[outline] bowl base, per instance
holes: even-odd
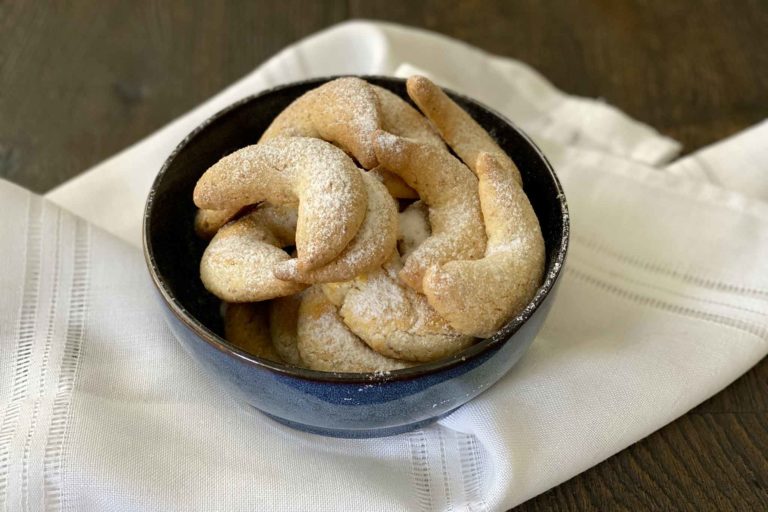
[[[458,407],[443,414],[430,418],[409,424],[387,427],[367,429],[337,429],[321,427],[299,423],[275,416],[254,407],[258,411],[277,422],[294,429],[313,434],[329,437],[355,439],[360,439],[386,437],[392,436],[412,431],[427,426],[448,415],[455,411]]]

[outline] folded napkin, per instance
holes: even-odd
[[[524,64],[484,53],[443,37],[390,25],[356,22],[340,25],[286,49],[235,85],[140,143],[53,192],[48,197],[82,219],[7,182],[0,182],[0,200],[7,211],[0,229],[0,282],[5,293],[0,296],[0,500],[7,510],[504,510],[564,481],[666,424],[724,387],[765,356],[768,349],[768,204],[661,166],[679,149],[677,144],[605,104],[562,94]],[[333,440],[290,430],[235,402],[200,373],[163,324],[137,247],[141,209],[151,179],[172,147],[201,120],[232,101],[274,84],[311,76],[344,73],[392,73],[422,68],[442,83],[488,103],[531,132],[544,147],[564,185],[571,209],[573,238],[557,301],[541,333],[519,364],[494,387],[437,424],[408,434],[373,440]],[[726,141],[723,151],[737,143],[740,158],[764,165],[765,135]],[[705,158],[724,177],[748,171],[724,159]],[[688,158],[704,158],[706,149]]]
[[[768,202],[768,119],[747,130],[678,160],[666,167],[669,173],[707,182]]]

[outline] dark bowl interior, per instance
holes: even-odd
[[[219,300],[204,288],[199,277],[199,261],[207,243],[194,236],[193,221],[196,209],[192,201],[192,194],[196,182],[206,169],[231,152],[256,142],[275,116],[300,95],[334,77],[310,80],[279,87],[240,101],[208,119],[181,142],[166,162],[153,184],[145,211],[144,226],[145,255],[154,281],[172,312],[207,342],[238,357],[279,372],[316,380],[354,380],[369,381],[408,378],[452,366],[475,356],[495,345],[505,342],[536,309],[551,289],[561,269],[568,243],[568,219],[567,208],[559,182],[547,161],[529,138],[502,116],[470,99],[448,91],[449,95],[486,129],[517,164],[523,176],[526,192],[541,224],[547,252],[547,270],[544,283],[528,308],[510,321],[492,337],[477,343],[461,353],[443,360],[385,374],[347,374],[311,371],[263,360],[241,351],[224,340]],[[365,80],[390,90],[409,101],[403,79],[368,76]]]

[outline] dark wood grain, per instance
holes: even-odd
[[[142,138],[193,107],[253,69],[258,64],[289,43],[343,19],[347,10],[345,2],[280,1],[240,2],[108,2],[91,0],[68,3],[25,1],[0,2],[0,175],[41,193]]]
[[[145,136],[245,74],[269,56],[296,39],[351,16],[383,19],[422,27],[457,37],[484,49],[528,62],[566,92],[602,98],[684,143],[689,152],[768,117],[768,3],[761,0],[729,2],[558,1],[554,2],[357,0],[326,2],[308,0],[232,2],[106,2],[94,0],[64,3],[0,1],[0,175],[41,193]],[[764,361],[730,387],[671,424],[592,469],[522,505],[518,510],[768,510],[768,361]]]

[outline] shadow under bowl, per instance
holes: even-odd
[[[449,358],[389,373],[338,373],[307,370],[254,357],[224,340],[219,300],[204,288],[199,278],[199,261],[207,243],[195,237],[193,222],[196,209],[192,200],[193,187],[205,170],[229,153],[256,142],[275,116],[300,95],[336,77],[327,77],[285,85],[248,97],[213,115],[189,134],[168,157],[153,184],[145,207],[143,233],[145,259],[166,319],[177,339],[208,374],[242,400],[280,422],[305,431],[338,437],[379,437],[409,431],[447,415],[497,382],[522,356],[538,332],[552,304],[568,246],[569,222],[567,206],[561,186],[550,164],[530,139],[503,116],[471,99],[449,91],[445,91],[479,123],[516,162],[522,174],[526,192],[540,222],[546,246],[546,278],[529,305],[492,336]],[[410,102],[402,79],[363,75],[366,81],[388,89]]]

